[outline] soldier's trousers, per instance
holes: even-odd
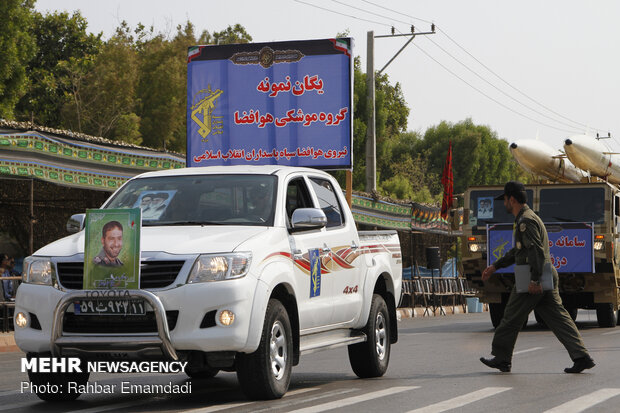
[[[511,292],[503,317],[495,332],[492,344],[492,354],[502,361],[511,361],[518,334],[525,323],[531,311],[535,309],[544,322],[551,330],[567,350],[572,360],[583,357],[589,356],[575,324],[562,304],[557,287],[557,277],[554,283],[556,287],[553,291],[546,291],[541,294],[516,293],[514,286]]]

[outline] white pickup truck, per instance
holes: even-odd
[[[347,345],[352,370],[360,377],[379,377],[387,371],[391,345],[397,341],[396,307],[401,294],[402,275],[401,250],[395,231],[358,232],[351,212],[336,181],[328,174],[314,169],[273,166],[251,167],[217,167],[178,169],[142,174],[123,184],[101,208],[131,208],[142,203],[140,289],[111,294],[82,290],[85,239],[83,214],[74,215],[68,224],[76,233],[46,246],[25,260],[23,282],[17,293],[15,311],[15,342],[29,358],[52,357],[77,357],[81,360],[138,360],[187,361],[186,373],[191,377],[213,377],[219,370],[236,372],[243,391],[251,398],[269,399],[282,397],[288,389],[292,366],[297,365],[302,354]],[[142,311],[98,314],[77,311],[75,306],[102,299],[138,302]],[[33,384],[88,383],[89,372],[52,373],[28,371]],[[157,214],[146,210],[146,193],[154,198],[156,193],[166,194]],[[61,392],[55,394],[37,392],[43,400],[72,400],[81,394]]]

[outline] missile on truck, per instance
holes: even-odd
[[[620,157],[609,152],[607,148],[597,139],[586,135],[576,135],[565,140],[564,149],[569,160],[577,167],[589,172],[591,175],[600,177],[614,184],[620,184]]]
[[[602,182],[540,184],[526,185],[527,204],[536,211],[546,225],[549,235],[551,260],[559,275],[559,291],[564,306],[575,320],[579,308],[596,310],[599,327],[612,327],[616,326],[620,297],[620,190],[617,186]],[[512,236],[514,217],[506,212],[503,202],[494,198],[503,193],[503,185],[490,186],[472,186],[465,191],[461,249],[464,274],[482,302],[488,304],[492,323],[495,328],[502,318],[507,301],[514,283],[514,273],[511,267],[500,270],[484,283],[481,278],[482,271],[512,248],[513,241]],[[537,321],[542,322],[536,313]]]
[[[572,182],[580,182],[584,174],[581,170],[575,167],[569,160],[559,156],[550,146],[540,141],[528,139],[514,142],[510,144],[510,151],[516,161],[527,171],[550,181],[567,183]]]

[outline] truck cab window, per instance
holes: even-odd
[[[340,204],[332,186],[328,180],[317,178],[311,178],[310,180],[314,191],[317,196],[319,202],[319,206],[323,211],[327,218],[327,223],[326,228],[342,226],[344,221]]]
[[[286,210],[289,223],[291,221],[293,212],[298,208],[309,208],[313,207],[307,186],[302,178],[297,178],[290,181],[287,186],[286,195]]]

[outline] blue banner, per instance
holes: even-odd
[[[284,165],[314,167],[325,169],[350,169],[352,165],[352,38],[190,47],[188,61],[187,126],[187,166],[236,165]]]
[[[595,273],[593,246],[593,227],[591,223],[545,223],[548,233],[551,260],[558,273],[565,273],[580,272]],[[487,225],[487,265],[491,264],[508,252],[514,246],[513,233],[513,224],[498,224],[494,225]],[[513,266],[497,270],[498,273],[514,273]]]

